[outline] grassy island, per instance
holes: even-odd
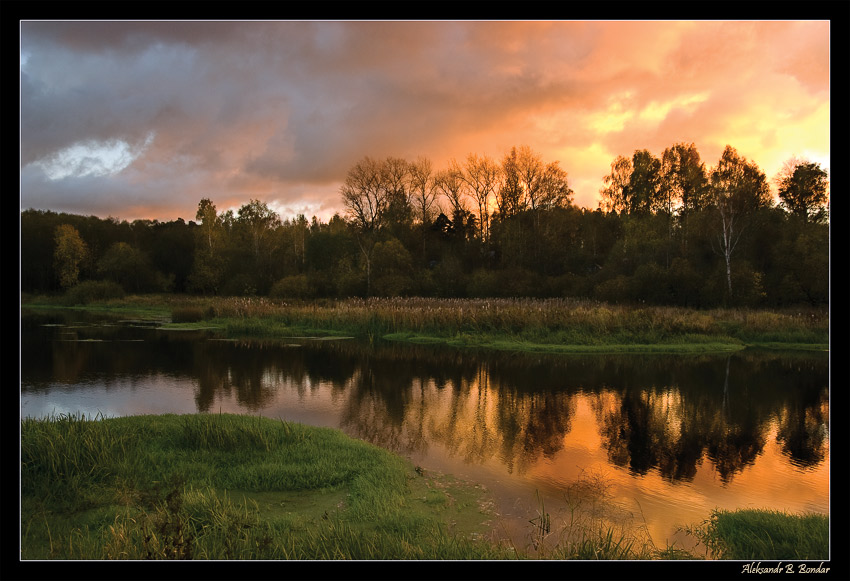
[[[349,336],[371,341],[380,339],[500,350],[569,353],[692,353],[733,351],[749,347],[781,349],[829,350],[829,311],[816,309],[780,311],[745,309],[698,310],[676,307],[626,306],[571,299],[432,299],[418,298],[322,300],[291,302],[260,297],[199,297],[168,295],[139,295],[97,302],[70,304],[61,297],[23,297],[23,306],[80,308],[156,319],[171,328],[214,328],[232,337]]]

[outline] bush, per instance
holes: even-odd
[[[733,266],[732,272],[733,298],[734,304],[750,307],[757,307],[762,305],[766,298],[766,294],[763,283],[764,274],[752,268],[750,264],[745,261],[740,261]]]
[[[536,297],[544,294],[543,281],[542,277],[531,271],[523,268],[515,267],[511,267],[497,272],[497,280],[499,296],[506,297],[522,296],[525,297]]]
[[[409,294],[413,287],[414,283],[411,277],[401,274],[386,274],[375,279],[373,285],[373,294],[377,296],[390,297],[396,297]]]
[[[681,257],[677,257],[672,262],[669,273],[669,286],[671,294],[671,303],[676,305],[693,307],[697,307],[701,306],[700,295],[703,284],[703,279],[689,262]]]
[[[473,272],[469,279],[467,286],[467,293],[469,297],[487,298],[494,297],[499,295],[499,282],[497,273],[483,269],[478,269]]]
[[[257,294],[256,282],[253,277],[247,274],[238,274],[224,281],[221,291],[221,295],[226,296],[253,296]]]
[[[630,298],[634,301],[644,301],[648,303],[662,305],[672,303],[671,299],[672,293],[669,286],[669,278],[668,271],[652,261],[638,266],[629,284],[632,293]]]
[[[97,281],[89,280],[78,284],[68,290],[65,295],[65,302],[69,305],[87,304],[94,301],[98,301],[123,298],[125,294],[123,288],[118,284],[112,281]]]
[[[447,255],[432,269],[432,277],[436,284],[438,296],[445,297],[464,297],[466,288],[466,276],[463,270],[463,266],[460,259],[452,255]]]
[[[269,292],[270,298],[289,299],[303,299],[311,297],[313,293],[306,274],[300,274],[284,277],[273,284]]]
[[[172,310],[171,320],[175,323],[189,323],[201,321],[206,317],[206,313],[202,308],[193,306],[186,306],[184,307],[177,307]]]
[[[626,302],[632,293],[631,288],[631,280],[625,276],[621,274],[613,278],[600,283],[596,287],[595,292],[596,298],[606,302],[618,304],[619,303]]]

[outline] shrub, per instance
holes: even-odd
[[[220,293],[224,296],[251,296],[256,295],[257,291],[254,278],[247,274],[237,274],[224,282]]]
[[[497,272],[497,278],[499,289],[499,295],[507,298],[516,296],[529,297],[533,297],[540,296],[543,291],[543,279],[535,273],[526,269],[517,267],[511,267]]]
[[[185,306],[183,307],[177,307],[172,310],[172,322],[177,323],[189,323],[201,321],[205,318],[206,314],[202,308],[194,306]]]
[[[644,301],[648,303],[662,305],[671,303],[671,292],[668,281],[669,277],[667,270],[653,262],[639,265],[630,281],[631,299],[635,301]]]
[[[401,274],[386,274],[375,279],[373,286],[373,294],[385,297],[396,297],[409,294],[412,288],[414,283],[411,277]]]
[[[284,277],[273,284],[269,292],[270,298],[291,299],[301,299],[308,298],[313,294],[307,276],[302,274]]]
[[[499,281],[496,273],[482,269],[478,269],[473,272],[469,279],[467,286],[467,292],[468,296],[482,298],[499,296]]]
[[[125,293],[122,287],[118,284],[112,281],[97,281],[89,280],[78,284],[68,290],[65,295],[65,301],[68,305],[87,304],[94,301],[98,301],[123,298]]]
[[[595,289],[596,297],[604,301],[612,303],[619,303],[627,301],[629,296],[631,296],[631,280],[622,274],[601,283]]]

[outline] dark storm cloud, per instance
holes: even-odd
[[[540,22],[22,22],[21,27],[21,207],[75,208],[132,218],[127,208],[148,209],[151,217],[192,216],[200,197],[211,197],[222,207],[259,197],[280,207],[318,209],[326,214],[339,207],[338,186],[349,167],[364,155],[414,158],[425,154],[437,167],[472,152],[499,158],[512,145],[529,144],[549,160],[559,160],[569,173],[580,204],[594,206],[601,180],[614,156],[647,147],[657,154],[676,141],[694,142],[712,152],[723,142],[744,139],[748,157],[770,156],[770,163],[796,152],[779,153],[789,136],[810,135],[806,147],[828,156],[828,142],[810,129],[827,109],[826,23]],[[108,167],[109,159],[73,162],[67,151],[104,151],[108,144],[139,154],[129,165],[95,175],[90,168]],[[43,172],[61,158],[65,176],[49,180]]]

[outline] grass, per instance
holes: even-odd
[[[383,340],[406,342],[418,344],[441,344],[454,347],[473,348],[502,351],[545,353],[607,353],[713,353],[735,351],[746,348],[744,345],[724,342],[663,343],[618,344],[582,344],[554,342],[550,343],[539,343],[513,339],[506,339],[491,335],[480,336],[462,335],[450,338],[431,337],[407,333],[393,333],[382,336]]]
[[[671,353],[724,352],[750,347],[782,349],[828,350],[829,318],[826,310],[785,310],[718,309],[703,311],[670,307],[635,307],[611,305],[589,300],[553,299],[431,299],[419,298],[320,300],[294,303],[260,297],[194,297],[182,295],[144,295],[90,304],[83,308],[172,320],[165,326],[173,328],[219,327],[230,337],[352,336],[372,341],[378,339],[502,350],[542,352]],[[61,305],[61,301],[44,297],[22,297],[24,305],[41,306]]]
[[[486,518],[469,486],[426,476],[395,455],[336,431],[257,417],[228,415],[170,415],[88,419],[70,416],[22,420],[22,559],[484,559],[512,557],[506,549],[473,539],[473,533],[482,533]]]
[[[821,514],[808,514],[792,515],[781,511],[745,509],[736,511],[714,510],[708,520],[698,526],[684,529],[701,541],[714,558],[740,560],[825,560],[829,558],[829,517]]]
[[[224,414],[197,414],[88,419],[70,414],[21,421],[21,558],[25,560],[201,559],[468,560],[549,559],[612,560],[701,558],[676,547],[657,548],[644,530],[616,508],[603,477],[582,475],[566,492],[567,514],[558,527],[541,498],[536,516],[529,521],[531,545],[519,548],[493,538],[489,523],[494,518],[487,493],[480,487],[448,477],[431,475],[395,455],[336,431],[258,417]],[[828,517],[815,515],[795,516],[767,511],[744,510],[731,512],[715,511],[705,523],[688,529],[719,559],[826,559],[828,550]]]

